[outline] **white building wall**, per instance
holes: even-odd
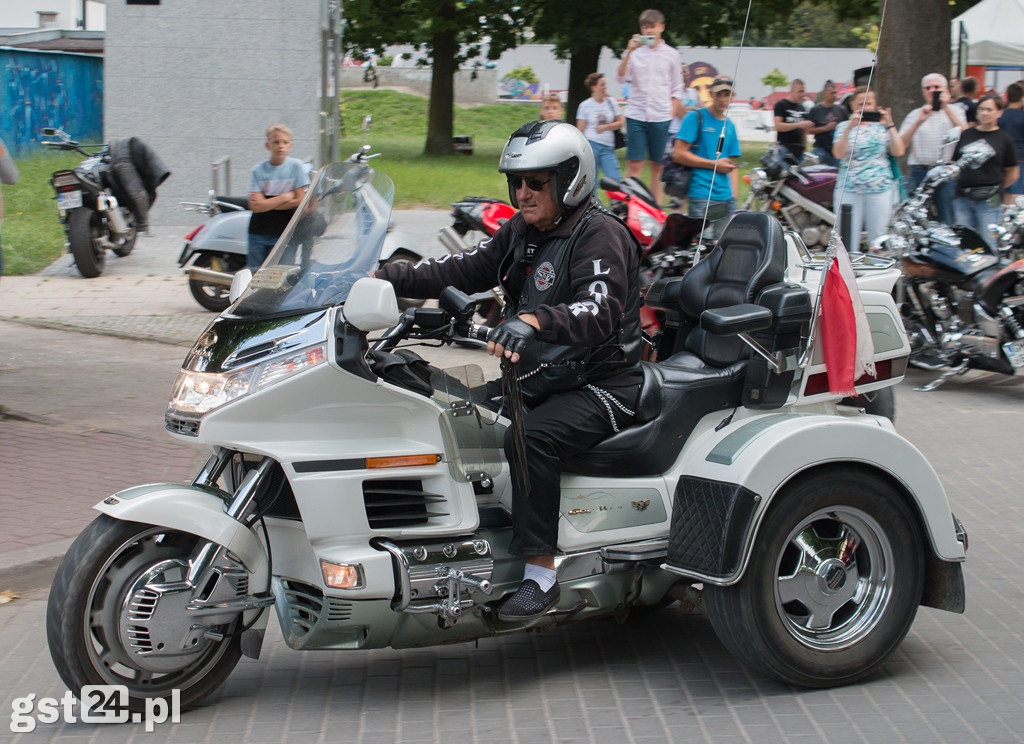
[[[321,2],[281,2],[277,0],[168,0],[160,5],[127,5],[123,2],[108,3],[105,51],[105,139],[137,135],[153,147],[173,174],[162,186],[151,216],[154,224],[185,224],[198,219],[178,206],[178,201],[203,199],[212,185],[211,164],[223,157],[230,157],[230,183],[233,194],[246,194],[250,167],[268,156],[264,146],[264,128],[275,121],[287,124],[294,133],[293,157],[314,160],[317,154],[320,99]]]
[[[33,29],[39,27],[39,11],[57,13],[55,29],[73,30],[81,27],[82,4],[81,0],[0,0],[0,29]],[[94,0],[86,0],[87,30],[105,30],[106,3]]]

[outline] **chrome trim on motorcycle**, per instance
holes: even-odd
[[[414,614],[437,614],[440,622],[449,626],[455,623],[465,609],[472,607],[476,603],[471,599],[461,599],[462,595],[477,591],[489,596],[494,590],[490,580],[493,570],[493,558],[490,544],[484,539],[465,539],[413,546],[399,546],[385,538],[375,538],[369,542],[375,548],[387,551],[392,557],[395,576],[396,593],[390,605],[393,611]],[[435,602],[413,605],[412,601],[424,597],[438,598]]]

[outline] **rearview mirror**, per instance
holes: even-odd
[[[235,273],[232,279],[231,286],[229,292],[229,299],[232,304],[243,294],[248,287],[253,275],[249,268],[244,268]]]

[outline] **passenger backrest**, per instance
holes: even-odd
[[[783,281],[786,259],[785,240],[780,223],[770,215],[756,212],[740,212],[732,218],[715,248],[683,277],[679,298],[680,311],[692,321],[682,347],[713,367],[724,367],[748,356],[748,347],[736,336],[715,336],[701,329],[698,322],[703,310],[755,302],[762,288]]]

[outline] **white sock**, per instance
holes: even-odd
[[[524,581],[531,579],[539,585],[542,591],[546,592],[550,590],[556,581],[556,571],[537,565],[530,563],[525,564]]]

